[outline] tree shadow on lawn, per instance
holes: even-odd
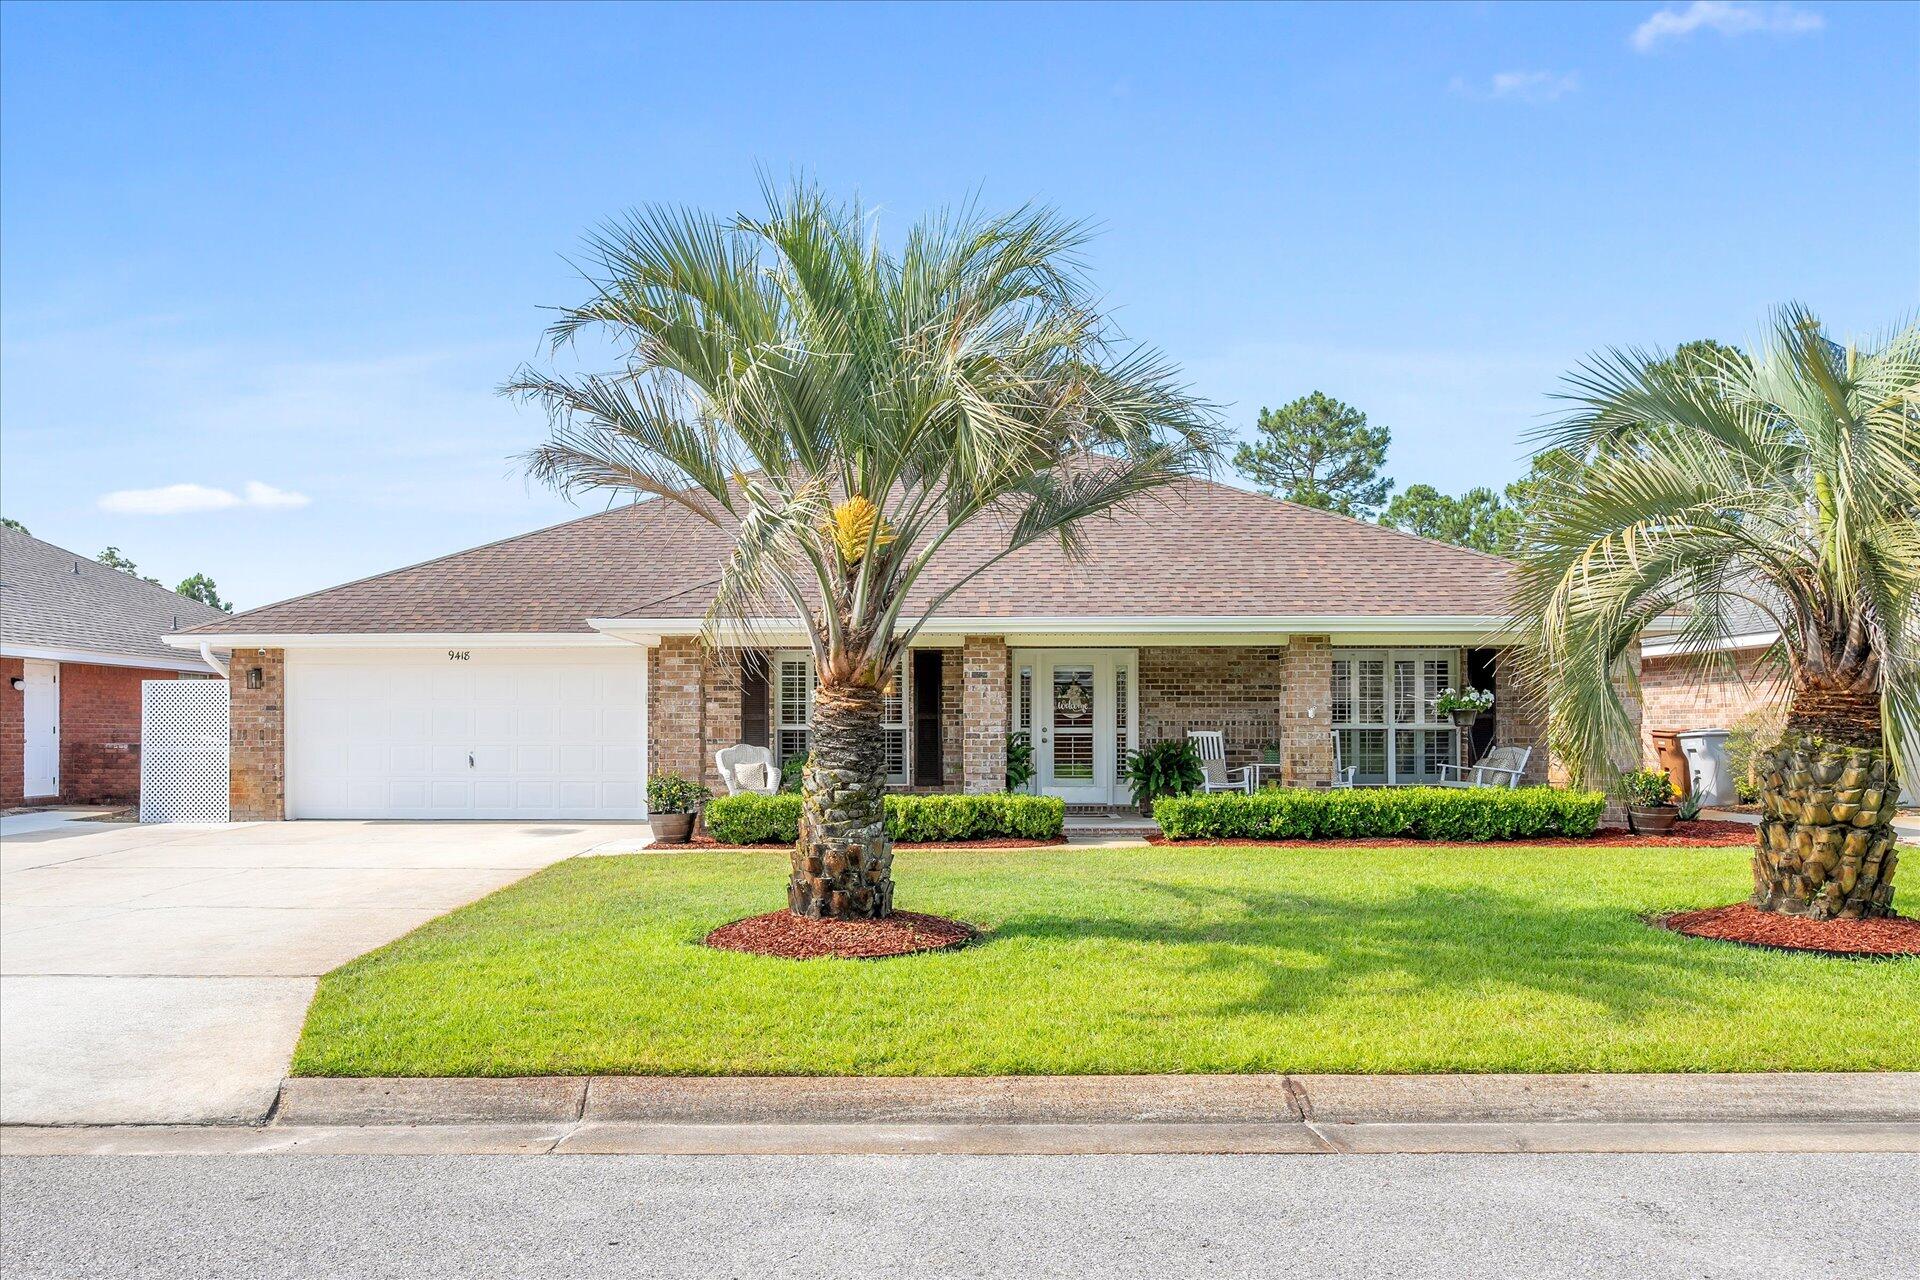
[[[1517,987],[1588,1002],[1617,1017],[1725,1007],[1731,988],[1776,973],[1784,981],[1808,958],[1740,952],[1665,933],[1618,907],[1547,906],[1532,898],[1480,889],[1446,890],[1424,885],[1394,897],[1358,902],[1297,893],[1216,889],[1135,879],[1138,886],[1212,915],[1187,922],[1118,916],[1017,914],[991,930],[984,943],[1025,938],[1062,945],[1089,939],[1180,946],[1200,973],[1260,971],[1265,981],[1259,994],[1221,1006],[1219,1013],[1301,1013],[1328,1002],[1396,989],[1470,1000]]]

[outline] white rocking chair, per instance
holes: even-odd
[[[1187,737],[1195,746],[1203,767],[1203,791],[1209,793],[1215,792],[1238,791],[1251,794],[1255,791],[1254,770],[1251,766],[1234,769],[1227,768],[1223,732],[1188,730]]]
[[[1533,749],[1510,746],[1492,747],[1475,765],[1444,764],[1439,766],[1440,777],[1439,786],[1462,788],[1493,787],[1518,788]]]
[[[1339,730],[1330,731],[1332,739],[1333,774],[1328,786],[1335,789],[1348,789],[1354,787],[1357,774],[1357,765],[1343,765]]]
[[[725,785],[729,795],[748,794],[771,795],[777,793],[781,779],[779,770],[775,766],[772,751],[767,747],[744,744],[739,744],[719,750],[715,756],[719,774]]]

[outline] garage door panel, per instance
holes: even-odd
[[[288,654],[288,796],[290,817],[501,818],[644,818],[644,651],[475,650],[451,671],[441,651],[397,651],[349,660],[313,652]]]
[[[510,740],[515,734],[515,710],[509,705],[488,706],[484,705],[475,708],[473,720],[474,737],[484,740]]]
[[[625,671],[610,671],[603,674],[601,684],[600,700],[604,706],[626,709],[637,709],[641,707],[644,697],[643,677],[640,673]]]

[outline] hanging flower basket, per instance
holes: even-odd
[[[1448,687],[1435,698],[1433,705],[1435,713],[1449,716],[1458,729],[1469,729],[1484,713],[1493,707],[1494,695],[1491,690],[1484,691],[1471,688],[1459,689]]]

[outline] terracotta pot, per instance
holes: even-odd
[[[657,844],[684,844],[691,834],[693,815],[685,813],[662,813],[650,815],[650,825]]]
[[[1650,834],[1671,832],[1679,817],[1677,806],[1665,805],[1652,808],[1629,806],[1627,810],[1630,829],[1636,833]]]

